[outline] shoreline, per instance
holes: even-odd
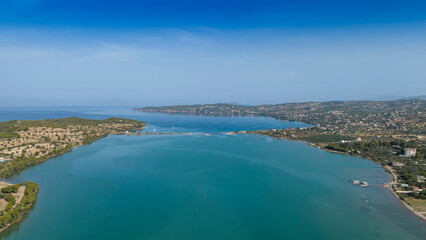
[[[104,135],[91,141],[87,143],[81,143],[71,147],[72,148],[66,148],[62,149],[62,151],[53,154],[45,158],[33,165],[21,170],[25,170],[30,167],[33,167],[53,158],[70,152],[74,149],[81,146],[88,145],[92,144],[92,143],[104,138],[105,138],[111,135],[126,135],[126,132],[116,131]],[[35,200],[32,204],[31,203],[31,208],[26,211],[22,212],[19,218],[0,229],[0,233],[6,230],[13,225],[20,222],[24,219],[25,215],[27,215],[34,206],[37,200],[37,196]],[[20,171],[4,177],[0,177],[0,183],[3,183],[7,185],[13,185],[13,183],[9,183],[3,179],[8,178],[20,172]],[[133,133],[145,129],[145,126],[140,129],[132,130],[128,131]],[[14,206],[14,209],[22,200],[21,198],[21,201]],[[39,190],[37,185],[37,187],[37,194]]]
[[[317,145],[313,143],[301,140],[296,140],[277,137],[274,137],[263,134],[246,132],[236,131],[235,133],[251,134],[255,134],[265,136],[271,137],[277,139],[291,141],[304,143],[310,146],[310,147],[314,147],[321,150],[332,153],[345,155],[358,157],[361,158],[368,160],[380,165],[382,169],[384,169],[386,173],[390,174],[392,176],[392,180],[388,182],[381,184],[382,187],[388,189],[392,194],[395,197],[402,203],[405,208],[415,216],[426,222],[426,216],[425,216],[421,213],[417,211],[401,198],[393,189],[393,188],[389,185],[397,182],[397,176],[393,173],[391,168],[387,166],[385,166],[377,162],[372,159],[355,155],[351,155],[347,153],[331,150],[322,148]]]
[[[16,202],[12,209],[4,214],[8,214],[11,212],[15,210],[15,208],[22,207],[18,217],[13,221],[4,226],[4,227],[0,228],[0,233],[8,229],[15,224],[19,223],[24,220],[24,219],[28,213],[29,214],[31,209],[33,209],[35,204],[37,201],[37,197],[39,190],[39,188],[37,184],[33,183],[26,181],[28,182],[21,183],[21,187],[23,185],[25,186],[23,194],[20,199],[19,202]],[[29,208],[26,209],[26,206],[23,206],[22,203],[24,199],[28,195],[27,191],[32,191],[27,188],[33,189],[27,184],[33,184],[36,186],[35,191],[35,195],[36,195],[35,199],[31,202]],[[0,185],[4,185],[9,186],[9,185],[13,185],[15,184],[4,181],[0,181]]]
[[[53,158],[67,153],[78,147],[79,147],[92,144],[92,143],[107,137],[111,135],[126,135],[126,133],[118,132],[114,132],[101,137],[85,144],[84,143],[78,144],[68,149],[63,149],[63,151],[56,153],[52,154],[36,164],[33,165],[28,167],[27,168],[36,166],[49,160]],[[2,179],[8,178],[14,175],[15,174],[20,173],[18,172],[11,175],[3,177],[0,177],[0,182],[6,182]],[[139,130],[135,130],[133,131],[137,131]],[[144,129],[139,129],[141,130],[145,129],[143,128]],[[27,169],[25,168],[26,169],[21,169],[23,170]]]
[[[22,217],[18,219],[7,225],[0,229],[0,233],[7,229],[13,225],[19,222],[24,218]],[[13,184],[5,181],[0,181],[0,185],[5,184],[6,186],[10,185],[14,185]],[[18,204],[17,202],[16,206]]]
[[[44,159],[38,163],[29,167],[33,167],[53,158],[70,152],[74,149],[78,147],[92,144],[92,143],[107,137],[111,135],[124,135],[129,136],[134,135],[138,136],[143,135],[192,135],[192,133],[180,132],[169,132],[171,133],[165,132],[135,132],[137,131],[141,131],[145,129],[145,127],[142,128],[137,130],[131,130],[127,132],[113,132],[94,140],[88,143],[84,144],[83,143],[76,145],[69,149],[64,149],[64,151],[56,153]],[[23,212],[21,216],[19,218],[0,229],[0,233],[6,230],[10,227],[22,221],[24,218],[29,212],[28,210],[27,212]],[[15,174],[5,177],[0,177],[0,186],[2,182],[4,185],[13,185],[13,183],[10,183],[6,181],[4,181],[4,179],[10,177]],[[32,204],[31,209],[33,208],[35,204]],[[16,203],[15,207],[20,203]]]

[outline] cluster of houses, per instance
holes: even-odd
[[[404,150],[404,154],[398,156],[405,157],[415,157],[416,153],[416,148],[405,148]],[[421,192],[425,189],[420,188],[417,186],[410,186],[409,184],[401,183],[400,186],[402,188],[408,189],[409,188],[413,189],[414,192]],[[426,178],[422,175],[418,175],[417,177],[416,175],[417,181],[417,182],[421,183],[426,181]],[[406,165],[402,162],[392,162],[392,166],[395,167],[403,167]],[[417,163],[416,161],[415,163]]]
[[[424,189],[421,188],[417,186],[411,186],[408,184],[401,183],[401,185],[400,183],[401,188],[406,188],[404,189],[412,188],[414,192],[418,192],[418,193],[423,191]]]
[[[410,185],[405,183],[401,183],[400,186],[402,188],[407,189],[411,188],[413,191],[418,193],[423,191],[424,190],[426,189],[423,189],[417,186],[410,186]],[[426,181],[426,178],[422,175],[418,175],[417,178],[417,180],[419,183],[424,182]]]
[[[399,155],[399,156],[404,157],[415,157],[416,153],[416,148],[406,148],[404,149],[404,153],[403,155]],[[402,162],[392,162],[392,166],[395,167],[403,167],[406,165]]]

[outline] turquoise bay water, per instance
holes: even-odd
[[[241,134],[228,136],[222,133],[228,131],[303,126],[303,124],[282,122],[267,118],[217,118],[139,113],[123,109],[97,108],[90,109],[84,108],[50,109],[0,109],[0,120],[19,119],[35,119],[74,116],[101,118],[108,116],[124,116],[150,122],[149,130],[185,132],[196,132],[192,135],[110,136],[87,146],[81,146],[68,153],[26,170],[6,180],[13,182],[33,181],[39,184],[41,190],[36,204],[25,220],[0,234],[1,239],[23,240],[28,239],[234,239],[423,239],[426,235],[425,224],[410,213],[385,189],[379,186],[391,178],[379,166],[368,160],[325,152],[302,143],[273,139],[265,136]],[[348,179],[366,179],[372,186],[363,188],[349,184]],[[204,136],[205,131],[212,136]]]

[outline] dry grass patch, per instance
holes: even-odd
[[[405,197],[404,200],[418,212],[424,213],[423,214],[424,216],[426,212],[426,200],[422,199],[418,199],[411,197]]]

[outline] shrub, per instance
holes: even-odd
[[[19,187],[20,187],[20,184],[13,184],[15,185],[10,185],[1,189],[1,192],[4,193],[15,193],[17,192]]]

